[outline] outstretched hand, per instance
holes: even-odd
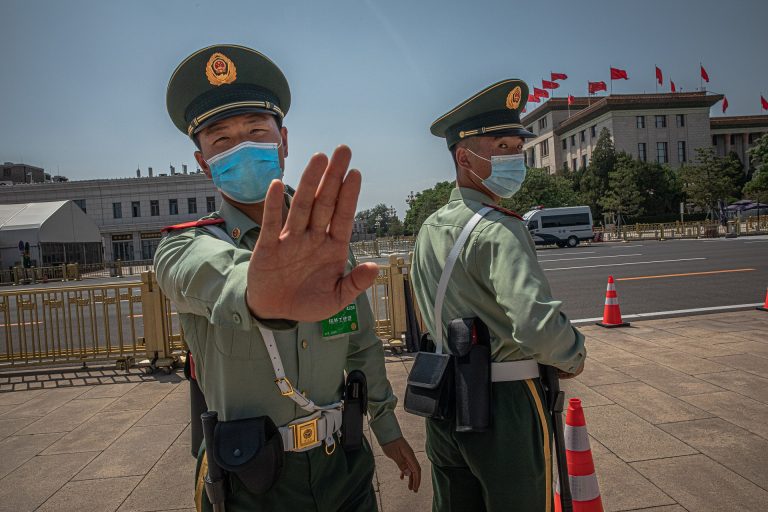
[[[362,175],[356,170],[347,171],[351,158],[351,150],[346,146],[338,146],[329,161],[326,155],[319,153],[312,156],[302,176],[292,201],[286,221],[283,226],[284,184],[276,179],[272,182],[266,195],[261,231],[250,260],[247,278],[247,304],[252,314],[259,319],[283,319],[307,322],[319,321],[336,314],[374,283],[378,270],[376,263],[362,263],[345,275],[349,245]]]
[[[397,439],[381,446],[383,451],[386,456],[394,461],[400,471],[400,479],[403,480],[407,475],[408,479],[408,489],[417,492],[420,486],[421,474],[421,468],[411,447],[407,441],[402,437]]]

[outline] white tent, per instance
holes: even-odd
[[[72,201],[56,201],[50,202],[0,205],[0,257],[3,269],[22,262],[21,242],[22,249],[28,242],[30,256],[35,266],[46,266],[68,262],[95,263],[102,261],[102,237],[95,223]]]

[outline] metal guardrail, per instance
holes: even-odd
[[[415,237],[393,237],[391,238],[380,238],[373,240],[357,241],[350,244],[352,251],[356,258],[371,257],[378,257],[398,253],[400,254],[412,252],[414,248],[415,241]]]

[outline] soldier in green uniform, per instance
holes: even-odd
[[[427,329],[445,339],[450,320],[477,316],[489,327],[492,377],[491,407],[492,425],[486,432],[456,432],[456,420],[427,420],[427,454],[432,463],[433,511],[550,511],[553,504],[550,421],[545,412],[536,363],[555,366],[564,378],[581,373],[585,358],[584,338],[560,310],[561,302],[553,299],[547,279],[538,263],[534,244],[519,215],[498,206],[499,199],[510,197],[519,189],[526,171],[522,153],[524,138],[534,136],[521,125],[519,116],[528,96],[528,87],[522,80],[503,80],[477,93],[435,121],[430,129],[434,135],[445,138],[455,163],[457,186],[452,192],[448,203],[428,218],[420,229],[414,255],[412,280]],[[435,324],[438,283],[450,253],[464,227],[477,212],[484,215],[460,247],[444,296],[441,325]]]
[[[174,124],[197,144],[196,160],[224,198],[221,209],[201,221],[171,228],[156,250],[155,264],[159,286],[176,306],[186,340],[194,356],[196,376],[210,408],[218,412],[219,426],[236,425],[235,420],[268,416],[278,428],[285,452],[282,469],[274,485],[264,493],[253,493],[235,473],[228,476],[226,503],[227,510],[302,511],[371,511],[377,509],[372,480],[375,460],[365,439],[359,450],[346,450],[340,446],[344,373],[360,369],[367,379],[369,426],[386,455],[394,460],[413,492],[419,488],[420,469],[412,450],[403,437],[394,412],[396,398],[386,377],[382,344],[375,335],[371,307],[364,292],[374,281],[378,268],[372,263],[356,265],[347,249],[361,180],[358,170],[347,171],[351,150],[341,145],[329,159],[320,153],[312,157],[292,198],[287,195],[281,180],[289,143],[283,119],[290,106],[289,86],[281,70],[263,54],[242,46],[222,45],[197,50],[177,67],[168,85],[167,107]],[[195,499],[198,510],[211,510],[202,482],[210,462],[202,449],[198,461]],[[222,456],[237,458],[243,454],[237,449]]]

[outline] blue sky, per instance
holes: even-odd
[[[499,79],[518,77],[536,83],[554,70],[570,75],[557,93],[585,95],[587,80],[608,80],[609,65],[628,70],[630,81],[614,82],[614,93],[653,92],[655,64],[670,78],[686,91],[699,87],[698,61],[703,61],[711,80],[707,89],[727,94],[730,106],[727,115],[760,114],[759,94],[768,97],[768,68],[766,64],[768,1],[750,1],[569,1],[528,2],[475,0],[463,3],[446,0],[315,0],[249,1],[175,0],[85,1],[0,0],[0,47],[5,60],[0,77],[0,161],[22,161],[76,179],[135,176],[137,166],[167,173],[169,164],[194,166],[192,143],[172,126],[165,109],[165,90],[171,72],[184,57],[203,46],[225,42],[246,45],[264,52],[282,68],[291,85],[293,102],[286,120],[290,143],[285,182],[295,184],[309,156],[316,151],[329,152],[342,142],[353,149],[353,165],[364,173],[359,209],[383,202],[404,213],[406,195],[452,178],[452,164],[443,140],[429,135],[430,122],[470,95]],[[714,106],[713,115],[721,115],[720,105]]]

